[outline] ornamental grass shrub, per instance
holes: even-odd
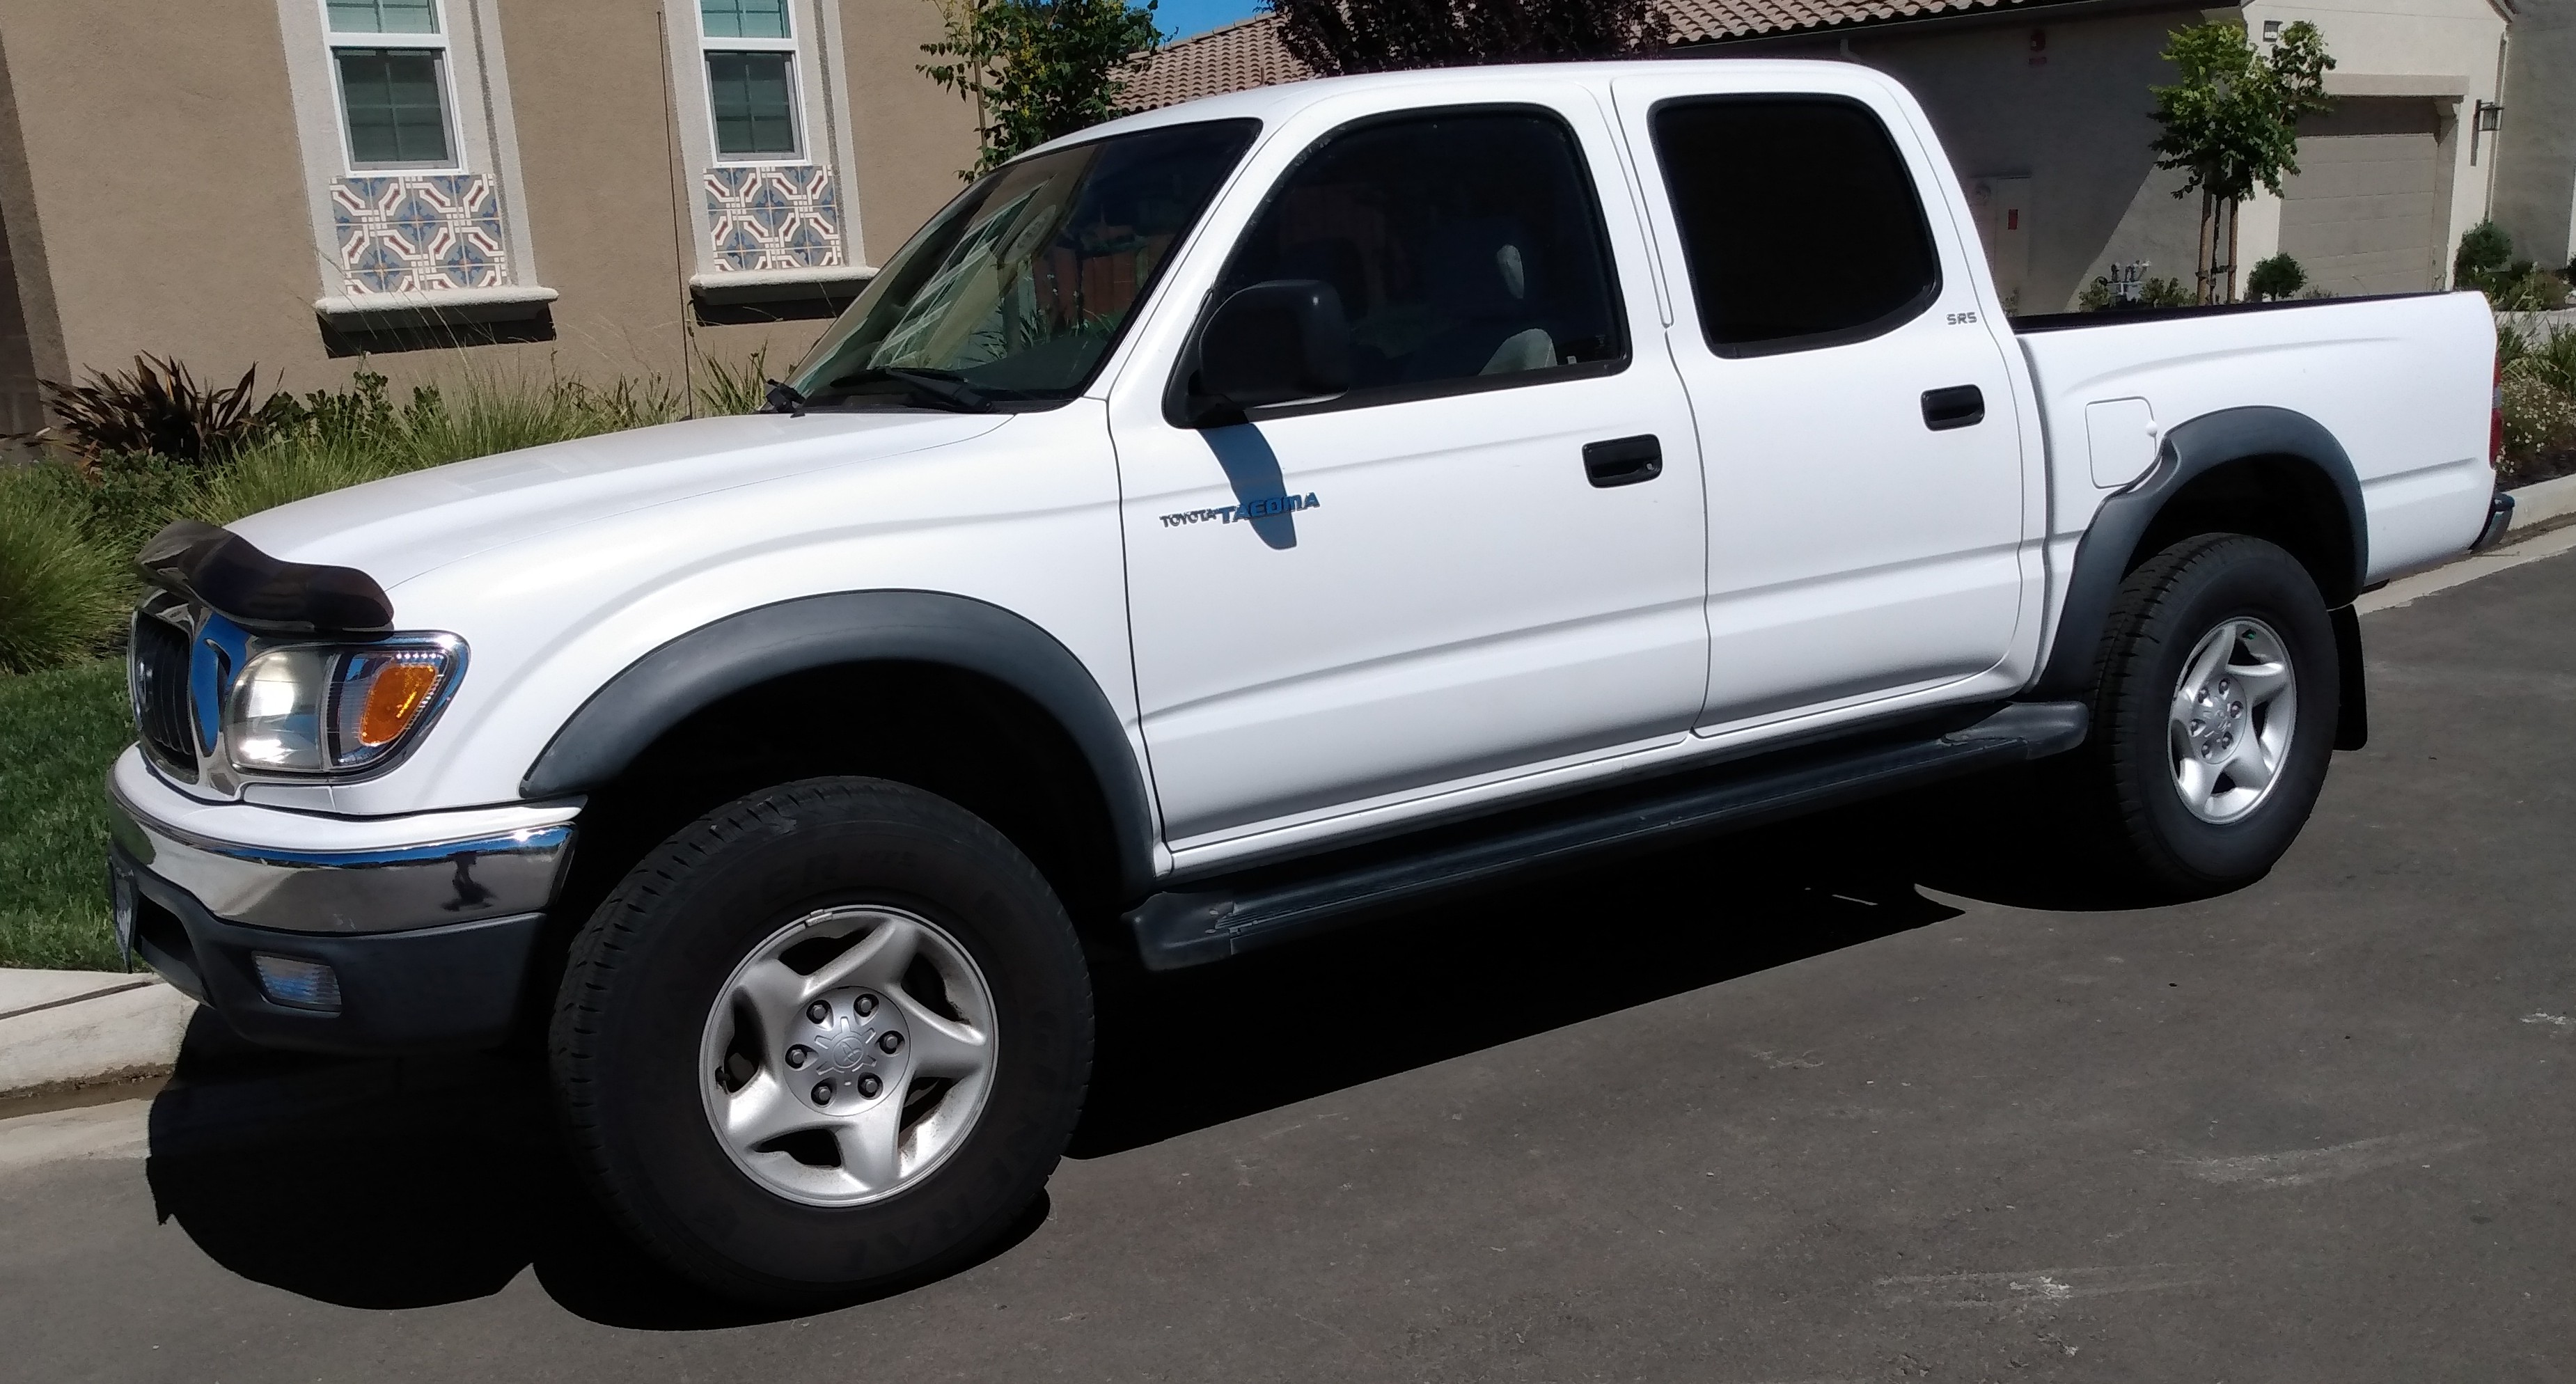
[[[75,491],[56,470],[42,466],[0,467],[0,671],[20,673],[66,664],[92,655],[110,642],[129,599],[130,583],[119,560],[85,532],[88,516]]]

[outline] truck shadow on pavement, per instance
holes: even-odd
[[[1960,912],[1919,892],[1917,883],[1992,901],[2062,909],[2124,906],[2073,867],[2033,870],[2030,840],[2009,826],[2010,782],[1982,780],[1777,826],[1725,841],[1587,870],[1394,918],[1200,971],[1106,978],[1092,1095],[1070,1156],[1098,1158],[1791,962],[1941,921]],[[158,1212],[231,1272],[319,1301],[371,1310],[421,1307],[491,1296],[533,1265],[539,1285],[564,1309],[604,1325],[688,1331],[779,1319],[704,1295],[634,1249],[588,1196],[557,1138],[542,1062],[522,1054],[360,1062],[252,1049],[202,1011],[151,1114],[148,1176]],[[999,1256],[1041,1227],[1049,1211],[1044,1198],[983,1256]]]

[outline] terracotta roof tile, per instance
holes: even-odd
[[[1207,96],[1309,78],[1318,75],[1288,53],[1279,41],[1275,16],[1266,13],[1176,42],[1159,50],[1126,89],[1121,105],[1129,111],[1149,110]],[[2044,3],[2048,0],[1656,0],[1673,25],[1676,43],[1686,44]]]

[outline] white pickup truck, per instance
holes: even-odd
[[[938,1273],[998,1235],[1043,1187],[1081,1111],[1093,1048],[1093,967],[1200,964],[1432,895],[2036,757],[2112,867],[2171,896],[2223,890],[2262,876],[2302,827],[2334,751],[2363,737],[2357,592],[2470,547],[2492,526],[2492,320],[2476,294],[2006,322],[1942,147],[1904,89],[1857,65],[1687,61],[1463,70],[1298,83],[1122,119],[1021,156],[974,184],[901,250],[754,416],[702,419],[460,463],[154,539],[131,649],[139,743],[114,766],[112,874],[120,932],[146,961],[257,1041],[330,1051],[419,1052],[543,1034],[578,1158],[640,1243],[719,1292],[789,1301]]]

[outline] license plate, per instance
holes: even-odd
[[[111,861],[109,868],[112,921],[121,961],[127,970],[131,971],[133,963],[133,936],[138,908],[138,892],[132,872],[119,863]]]

